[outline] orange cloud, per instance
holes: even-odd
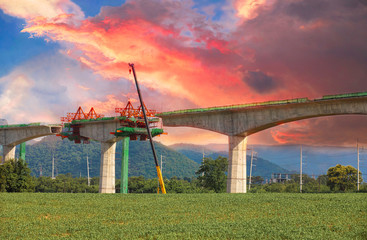
[[[244,96],[240,93],[248,90],[246,86],[241,80],[238,70],[240,62],[231,55],[232,51],[227,40],[220,38],[220,34],[213,32],[209,26],[194,26],[196,22],[183,22],[181,27],[165,25],[164,21],[156,23],[148,19],[131,19],[129,15],[125,20],[120,16],[99,17],[84,20],[78,25],[58,22],[42,17],[29,21],[27,26],[23,31],[39,37],[47,37],[54,41],[59,41],[69,47],[68,54],[107,79],[114,79],[122,77],[128,78],[127,73],[127,64],[131,62],[136,63],[139,80],[148,87],[164,93],[169,93],[186,98],[199,105],[217,105],[237,103],[245,101]],[[189,37],[183,34],[183,29],[190,29],[193,35]],[[122,11],[128,11],[128,5],[135,5],[133,1],[121,7]],[[189,12],[196,17],[197,13]],[[221,98],[214,97],[220,94]]]
[[[299,29],[307,31],[312,30],[318,29],[320,28],[324,28],[328,26],[329,24],[328,22],[320,20],[317,20],[317,21],[309,23],[305,25],[301,25],[299,28]]]
[[[86,102],[82,104],[86,111],[93,107],[98,114],[102,114],[108,116],[113,116],[118,115],[113,111],[118,107],[122,107],[126,105],[126,102],[123,102],[115,97],[114,95],[107,95],[105,101],[95,100],[89,100]]]
[[[213,144],[228,144],[228,137],[224,135],[209,131],[199,129],[195,129],[182,127],[164,127],[164,131],[169,133],[166,135],[161,135],[153,140],[158,141],[166,145],[169,145],[183,143],[188,143],[200,145]]]
[[[237,15],[242,18],[247,19],[252,19],[257,17],[258,15],[258,9],[263,6],[269,1],[267,0],[236,0],[234,4],[237,11]]]

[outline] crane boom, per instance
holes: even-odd
[[[153,140],[149,126],[149,123],[147,118],[145,109],[143,101],[137,79],[135,70],[134,65],[133,63],[129,63],[129,67],[131,67],[133,74],[137,90],[141,106],[144,117],[145,124],[147,129],[148,137],[150,141],[150,144],[152,149],[153,155],[155,162],[158,178],[160,184],[161,192],[164,194],[166,194],[166,192],[162,175],[158,162],[156,153]]]

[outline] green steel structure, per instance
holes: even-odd
[[[125,137],[122,141],[122,158],[121,171],[121,175],[120,192],[124,194],[127,194],[128,192],[128,170],[129,152],[129,145],[130,137]]]
[[[25,161],[26,149],[26,143],[24,142],[19,145],[20,147],[19,155],[19,159],[21,159]]]
[[[347,98],[362,97],[367,96],[367,92],[359,92],[357,93],[349,93],[345,94],[331,95],[326,95],[322,97],[323,100],[328,99],[332,99]]]
[[[38,123],[21,124],[17,124],[5,125],[0,125],[0,128],[13,128],[24,127],[39,126],[42,124],[38,122]]]
[[[143,140],[147,139],[148,134],[146,129],[142,128],[124,127],[116,129],[116,130],[114,134],[117,137],[127,137],[133,135],[139,135],[142,141]],[[154,128],[150,130],[153,138],[154,137],[158,135],[163,134],[163,129],[158,128]]]
[[[299,98],[295,99],[283,100],[277,101],[273,101],[261,102],[244,104],[215,107],[203,108],[192,109],[178,110],[176,111],[164,112],[156,115],[158,116],[162,116],[174,114],[178,114],[195,113],[213,111],[220,111],[225,110],[246,108],[257,107],[275,105],[283,104],[302,103],[308,102],[310,100],[307,98]]]

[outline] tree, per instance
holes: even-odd
[[[33,192],[35,187],[33,179],[30,175],[31,171],[28,167],[28,164],[24,161],[20,159],[19,161],[11,160],[0,166],[0,192]]]
[[[259,176],[253,176],[251,180],[251,184],[262,184],[264,181],[263,177]]]
[[[332,191],[337,190],[341,191],[354,190],[356,189],[357,179],[357,169],[349,165],[345,166],[339,164],[334,167],[329,168],[327,172],[328,179],[327,184],[330,188]],[[362,175],[360,171],[360,182],[362,182]]]
[[[215,160],[211,158],[204,158],[204,160],[198,171],[195,173],[198,175],[198,179],[199,185],[210,190],[213,190],[218,193],[219,192],[225,192],[226,188],[226,178],[227,180],[226,174],[228,166],[228,159],[220,156]]]

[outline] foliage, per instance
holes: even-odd
[[[91,178],[90,182],[90,186],[87,185],[87,178],[83,177],[79,178],[74,178],[69,174],[64,175],[62,174],[53,179],[50,177],[43,177],[35,178],[36,187],[35,185],[35,192],[60,193],[98,193],[99,189],[99,178],[95,177]],[[173,177],[170,179],[165,178],[164,180],[167,193],[190,193],[209,192],[209,191],[198,186],[196,178],[189,181],[175,177]],[[128,193],[157,193],[158,181],[156,178],[152,179],[147,179],[142,176],[137,177],[130,177],[128,180]],[[120,181],[118,178],[116,181],[116,193],[120,193]]]
[[[251,179],[251,184],[262,184],[264,182],[264,178],[260,176],[252,176]]]
[[[278,165],[257,156],[253,162],[255,166],[253,166],[252,172],[254,176],[259,176],[265,179],[270,177],[272,173],[291,173],[293,172],[283,168]],[[190,146],[182,148],[176,147],[177,151],[183,154],[197,163],[201,165],[203,158],[202,151],[199,149],[191,148]],[[215,159],[220,156],[228,158],[228,152],[208,152],[205,156],[209,158]],[[247,173],[251,172],[250,171],[251,161],[251,156],[247,155],[246,161],[247,163]]]
[[[8,161],[0,166],[0,192],[30,192],[34,191],[34,184],[33,179],[30,174],[31,171],[28,167],[26,162],[21,159],[17,161],[13,160]]]
[[[358,192],[362,192],[367,193],[367,183],[364,183],[360,185],[360,191]]]
[[[251,185],[250,192],[256,193],[257,192],[267,192],[290,193],[296,193],[300,192],[299,177],[301,176],[298,174],[291,175],[291,180],[281,183],[257,184]],[[302,178],[303,185],[302,190],[303,193],[326,193],[331,192],[330,188],[326,185],[327,179],[327,175],[321,175],[316,180],[303,173]]]
[[[330,186],[331,190],[346,191],[350,190],[354,190],[356,189],[357,181],[357,169],[349,165],[345,166],[339,164],[334,167],[329,168],[327,172],[328,180],[327,185]],[[360,182],[362,182],[362,176],[361,171],[359,174],[360,178]]]
[[[58,175],[55,179],[48,177],[43,176],[36,179],[36,185],[35,190],[36,192],[63,193],[98,193],[99,189],[99,180],[97,177],[91,178],[89,187],[87,183],[87,178],[73,178],[70,173],[65,175],[63,174]]]
[[[143,239],[337,239],[352,239],[361,240],[367,238],[366,223],[367,219],[366,212],[367,207],[366,194],[362,193],[356,194],[276,194],[169,194],[165,195],[147,194],[29,194],[0,194],[0,239]]]
[[[171,179],[164,178],[165,186],[167,193],[201,193],[210,192],[210,190],[204,189],[198,185],[197,179],[181,179],[176,177],[172,177]],[[157,178],[151,179],[146,179],[142,176],[137,177],[130,177],[128,181],[128,193],[157,193],[158,187],[158,182]],[[119,193],[120,191],[120,180],[116,180],[116,192]]]
[[[198,176],[199,185],[209,190],[212,190],[218,193],[219,192],[225,192],[226,190],[226,184],[227,178],[226,174],[228,166],[228,162],[227,158],[222,157],[218,157],[218,158],[214,160],[210,158],[204,158],[203,162],[199,169],[196,173]]]

